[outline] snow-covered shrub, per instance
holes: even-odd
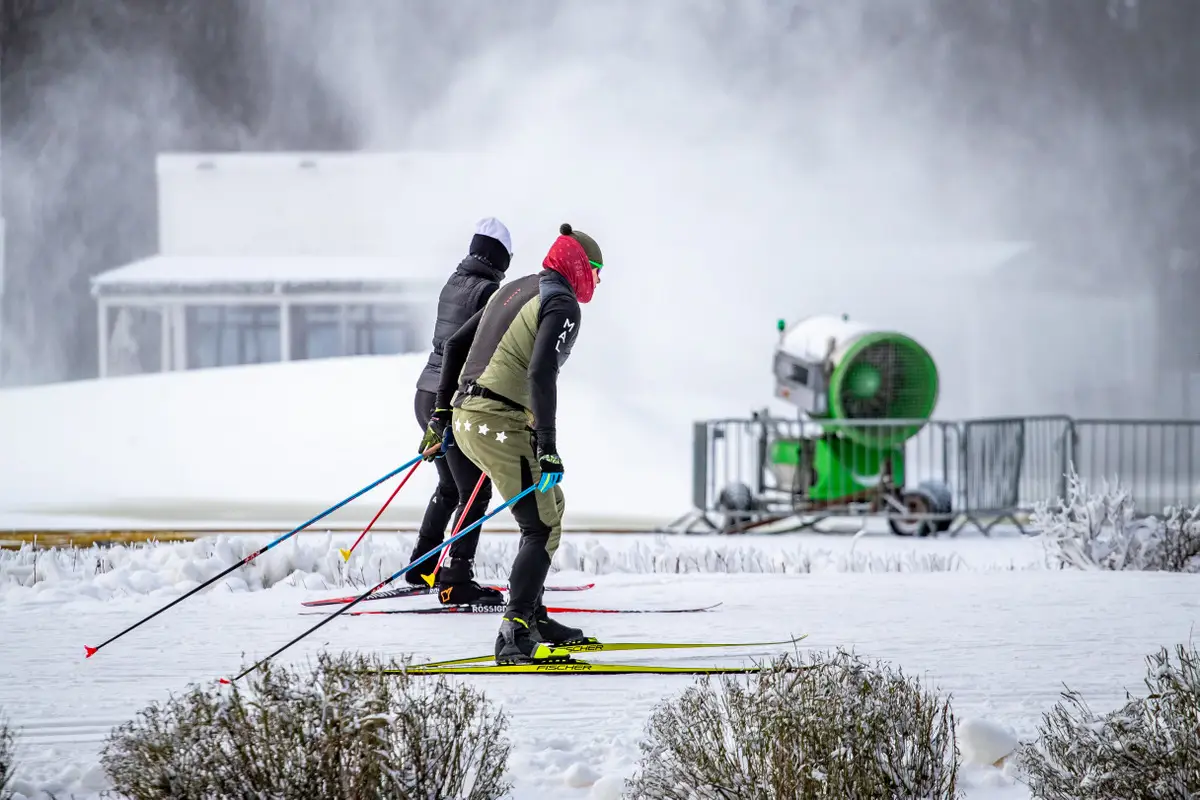
[[[9,787],[14,773],[14,760],[15,738],[11,728],[7,725],[7,720],[0,716],[0,800],[9,800],[13,795]]]
[[[1175,664],[1165,648],[1147,658],[1146,697],[1131,697],[1127,692],[1127,703],[1102,717],[1094,713],[1077,692],[1067,689],[1061,702],[1044,715],[1037,741],[1023,744],[1018,752],[1018,765],[1025,774],[1033,797],[1043,800],[1082,800],[1118,798],[1129,800],[1160,800],[1200,796],[1200,655],[1194,647],[1177,646]]]
[[[1138,520],[1130,492],[1106,483],[1093,495],[1071,465],[1067,474],[1068,486],[1066,498],[1036,505],[1031,520],[1032,526],[1039,531],[1049,557],[1060,566],[1086,569],[1200,572],[1200,505],[1192,509],[1166,508],[1164,520],[1152,516]]]
[[[223,797],[269,797],[275,800],[361,800],[384,797],[400,800],[437,797],[477,800],[500,797],[510,789],[504,777],[511,746],[504,734],[508,721],[481,693],[467,686],[453,686],[441,678],[384,674],[378,669],[398,666],[373,657],[321,654],[314,670],[302,671],[267,665],[231,686],[193,684],[186,693],[143,709],[135,719],[114,730],[104,744],[100,760],[119,795],[137,800],[187,800]]]
[[[774,660],[765,671],[742,677],[701,678],[680,696],[660,703],[648,721],[637,772],[627,783],[628,796],[640,800],[776,800],[787,798],[955,798],[957,793],[958,752],[951,706],[902,673],[883,664],[870,664],[840,649],[835,654],[813,653],[805,660],[788,656]]]

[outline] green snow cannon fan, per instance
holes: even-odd
[[[950,489],[940,482],[925,481],[915,490],[905,490],[905,443],[921,431],[936,407],[939,385],[937,366],[927,350],[909,336],[852,322],[845,315],[810,317],[789,328],[779,321],[780,338],[774,361],[776,396],[799,407],[805,419],[800,438],[776,438],[769,443],[767,458],[781,488],[790,486],[798,512],[852,507],[875,513],[886,511],[892,531],[904,535],[924,535],[950,527]],[[904,517],[905,513],[946,515],[938,518]]]

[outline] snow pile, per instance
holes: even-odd
[[[243,559],[266,542],[255,537],[220,536],[179,543],[148,542],[126,545],[39,549],[26,545],[17,550],[0,552],[0,597],[19,587],[28,587],[36,598],[59,599],[81,596],[103,599],[131,595],[168,596],[182,594]],[[314,589],[329,583],[320,576],[336,576],[344,566],[328,535],[320,543],[293,537],[215,584],[225,591],[258,591],[286,581],[294,585],[316,579]]]
[[[194,522],[276,519],[306,508],[315,514],[415,457],[422,431],[412,414],[411,396],[426,356],[413,354],[398,356],[365,356],[175,372],[0,390],[0,452],[18,456],[0,459],[0,511]],[[572,524],[636,526],[652,529],[688,509],[691,495],[691,419],[717,413],[717,403],[681,390],[612,393],[589,384],[581,370],[567,370],[559,387],[558,444],[567,469],[564,483]],[[387,511],[387,520],[419,521],[436,482],[436,471],[422,465]],[[371,518],[399,481],[395,478],[329,518]],[[662,455],[650,466],[628,456],[626,442]],[[653,481],[654,492],[621,491]],[[507,509],[496,521],[512,522]]]
[[[1004,762],[1019,746],[1019,742],[1014,732],[1009,728],[983,718],[965,718],[958,721],[957,734],[963,762],[970,765],[1002,767]]]
[[[56,766],[48,771],[53,774],[36,780],[28,777],[15,777],[9,788],[12,793],[12,800],[46,800],[50,798],[69,798],[73,800],[84,798],[105,798],[109,796],[104,793],[112,787],[99,763],[88,764],[74,763],[65,760],[56,748],[47,748],[39,753]]]
[[[554,562],[559,568],[594,574],[627,573],[654,573],[677,574],[702,573],[807,574],[815,572],[892,573],[903,572],[946,572],[970,569],[964,559],[954,552],[946,553],[908,551],[877,553],[860,552],[853,546],[843,554],[828,548],[806,549],[802,547],[773,550],[761,549],[742,544],[711,546],[680,547],[678,541],[661,538],[649,545],[639,542],[629,549],[612,550],[589,539],[580,545],[565,540]],[[499,567],[505,575],[511,561],[510,557],[501,560]]]
[[[1071,465],[1069,469],[1067,498],[1037,505],[1031,520],[1032,526],[1039,531],[1049,559],[1058,565],[1080,569],[1133,570],[1188,572],[1200,572],[1200,506],[1190,509],[1167,507],[1164,520],[1152,516],[1138,520],[1131,494],[1118,486],[1104,483],[1098,493],[1089,494],[1087,487]]]
[[[903,543],[886,536],[870,544],[831,541],[827,546],[804,546],[820,536],[798,539],[706,539],[619,534],[564,537],[551,570],[592,574],[698,574],[925,573],[1042,569],[1035,559],[1024,565],[997,563],[995,557],[974,567],[946,542]],[[6,596],[52,600],[81,596],[103,599],[133,595],[169,596],[180,594],[234,565],[271,540],[258,535],[218,535],[187,542],[151,542],[123,545],[39,549],[26,545],[17,550],[0,550],[0,599]],[[353,536],[310,533],[291,537],[215,584],[216,589],[235,592],[258,591],[280,584],[315,589],[372,586],[407,566],[414,540],[412,535],[368,534],[346,563],[338,549],[350,546]],[[505,581],[516,553],[518,537],[494,533],[480,540],[475,567],[478,579]],[[1004,549],[1003,545],[975,541],[976,546]]]

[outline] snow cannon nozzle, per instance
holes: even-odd
[[[930,353],[911,337],[897,331],[850,321],[847,314],[810,317],[793,325],[781,337],[774,359],[776,396],[798,406],[811,418],[848,423],[826,425],[824,430],[869,448],[892,448],[915,436],[935,411],[939,390],[938,370]]]

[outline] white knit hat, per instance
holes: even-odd
[[[510,232],[504,224],[494,217],[487,217],[478,221],[475,230],[476,234],[487,236],[496,240],[503,244],[510,257],[513,253]]]

